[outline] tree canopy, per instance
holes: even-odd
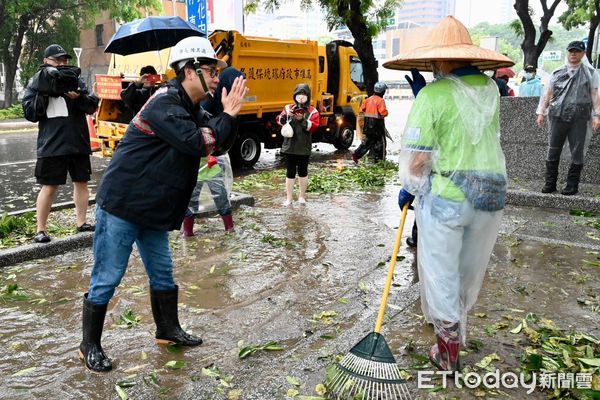
[[[511,28],[515,23],[497,24],[491,24],[483,22],[469,29],[470,33],[475,44],[479,44],[482,37],[490,36],[499,38],[500,52],[504,53],[516,63],[514,70],[520,70],[524,66],[523,53],[520,46],[523,36]],[[585,29],[573,28],[569,31],[560,25],[548,25],[553,33],[545,48],[548,51],[561,51],[564,56],[565,50],[569,42],[576,40],[580,40],[587,35]],[[564,63],[563,57],[558,61],[543,61],[543,67],[545,71],[551,71]],[[520,25],[519,21],[515,22]]]
[[[378,81],[377,62],[373,53],[372,39],[387,27],[389,19],[393,16],[396,9],[401,6],[403,0],[301,0],[301,7],[308,8],[318,5],[325,14],[327,24],[330,30],[345,25],[350,31],[354,39],[354,47],[363,64],[363,72],[368,93],[372,94],[374,84]],[[248,0],[246,7],[246,12],[253,12],[261,5],[268,11],[272,11],[290,0]]]

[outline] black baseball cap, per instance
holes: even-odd
[[[567,51],[575,50],[578,51],[584,52],[586,49],[584,42],[580,41],[573,41],[569,43],[567,47]]]
[[[529,72],[535,72],[536,70],[536,68],[532,65],[529,64],[524,67],[524,71]]]
[[[48,58],[52,57],[55,58],[62,57],[66,57],[70,59],[73,57],[67,53],[62,46],[61,46],[57,44],[53,44],[49,46],[44,50],[44,58]]]

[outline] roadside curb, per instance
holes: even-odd
[[[93,242],[94,232],[84,232],[62,238],[52,240],[51,242],[43,244],[31,243],[4,250],[0,250],[0,268],[32,260],[54,256],[78,249],[91,246]],[[238,209],[241,205],[254,206],[255,200],[253,196],[232,192],[231,195],[231,204],[233,209]],[[213,216],[217,211],[214,206],[195,215],[198,217],[204,217]],[[64,209],[73,207],[73,202],[59,203],[51,209],[55,210]],[[21,211],[12,213],[12,215],[18,215],[31,210],[23,210]],[[89,204],[95,204],[94,199]]]
[[[31,260],[59,255],[70,251],[85,247],[91,246],[93,241],[93,232],[84,232],[79,234],[57,239],[54,239],[50,242],[45,244],[31,243],[14,248],[0,251],[0,268]]]
[[[544,194],[528,190],[516,189],[508,189],[506,199],[506,203],[513,205],[546,208],[551,208],[563,210],[571,210],[575,209],[596,212],[600,212],[600,198],[579,195],[567,196],[558,193]],[[539,183],[541,188],[543,183]]]
[[[25,120],[13,120],[11,121],[3,121],[5,122],[0,121],[0,132],[5,131],[21,130],[32,129],[37,129],[38,124]]]

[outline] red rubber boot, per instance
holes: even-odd
[[[185,237],[189,237],[194,236],[193,228],[195,219],[194,217],[185,217],[183,222],[182,229],[182,235]]]

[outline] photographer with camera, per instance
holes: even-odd
[[[148,65],[141,68],[140,73],[140,77],[138,80],[131,82],[127,88],[121,92],[121,98],[133,113],[134,116],[140,111],[142,107],[158,87],[155,84],[160,81],[160,76],[152,65]]]
[[[94,113],[98,105],[99,99],[88,91],[85,84],[80,77],[80,68],[67,65],[71,57],[59,44],[52,44],[44,50],[43,64],[26,87],[22,105],[26,119],[32,122],[38,122],[37,157],[35,172],[37,183],[42,185],[36,201],[37,231],[33,242],[48,243],[51,239],[47,232],[47,221],[58,187],[66,183],[67,171],[74,185],[73,200],[76,208],[77,230],[81,232],[94,230],[94,226],[86,222],[86,214],[89,200],[88,185],[91,176],[90,143],[86,114]]]

